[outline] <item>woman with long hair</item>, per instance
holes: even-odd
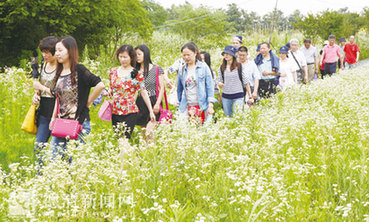
[[[144,84],[144,75],[140,71],[136,69],[136,65],[137,57],[136,52],[132,46],[127,44],[120,46],[116,53],[117,59],[121,65],[110,70],[110,94],[113,98],[113,109],[112,122],[113,126],[116,130],[118,135],[124,142],[124,138],[130,139],[135,126],[139,110],[136,104],[135,99],[138,92],[141,94],[142,98],[145,103],[148,110],[149,120],[154,123],[155,117],[149,97]],[[124,129],[119,126],[122,124],[126,125]],[[122,130],[123,130],[125,137],[122,137]]]
[[[159,66],[152,64],[150,52],[149,48],[145,45],[140,45],[135,48],[137,56],[137,60],[136,67],[143,75],[144,79],[144,84],[147,92],[149,96],[153,111],[155,115],[155,119],[159,121],[160,113],[160,107],[164,92],[164,82],[163,78],[164,70]],[[138,107],[140,111],[137,116],[136,125],[141,126],[143,137],[146,138],[148,134],[148,139],[153,140],[153,131],[158,121],[151,121],[149,110],[140,92],[136,101]],[[157,95],[157,85],[158,87],[158,93]],[[159,80],[157,83],[157,79]]]
[[[201,61],[206,63],[209,66],[214,83],[214,94],[216,94],[218,98],[218,103],[221,104],[221,100],[220,91],[217,82],[215,73],[212,69],[211,64],[211,57],[209,53],[205,51],[200,51]]]
[[[181,49],[182,54],[186,64],[178,71],[178,83],[177,92],[179,104],[179,109],[181,113],[187,113],[191,120],[198,124],[203,124],[205,120],[205,115],[214,115],[213,103],[217,102],[214,96],[214,84],[210,69],[206,63],[202,62],[199,51],[194,43],[186,43]]]
[[[234,46],[229,45],[225,47],[224,51],[222,53],[223,57],[223,61],[220,67],[218,79],[219,79],[219,87],[223,89],[222,98],[222,103],[225,115],[228,117],[232,117],[234,111],[241,112],[244,106],[245,87],[250,92],[249,80],[245,72],[243,71],[242,66],[237,60],[236,54],[236,50]]]
[[[80,133],[78,139],[83,143],[83,136],[90,133],[91,128],[90,123],[89,108],[93,102],[101,93],[104,87],[104,85],[99,77],[93,74],[83,65],[78,63],[78,47],[75,39],[71,36],[63,36],[57,42],[55,48],[55,53],[58,63],[56,71],[55,80],[56,84],[53,93],[57,95],[59,101],[60,111],[59,118],[71,119],[78,120],[83,129]],[[57,147],[61,146],[65,150],[67,139],[65,138],[52,136],[51,145],[54,149],[54,155],[59,152]],[[55,118],[57,118],[57,106],[55,106],[50,125],[50,129],[52,129],[52,123]],[[93,86],[94,88],[90,95],[90,90]]]

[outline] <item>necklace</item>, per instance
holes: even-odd
[[[53,74],[56,70],[56,66],[55,69],[50,72],[48,72],[47,73],[46,68],[49,63],[46,63],[44,67],[44,73],[47,74]]]

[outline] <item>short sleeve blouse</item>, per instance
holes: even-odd
[[[118,67],[111,69],[110,74],[110,82],[111,92],[113,96],[113,109],[112,113],[118,115],[127,115],[131,113],[135,113],[140,112],[136,104],[135,99],[136,92],[142,89],[145,89],[144,82],[144,78],[142,73],[140,71],[137,75],[133,80],[130,75],[124,78],[118,77]]]
[[[156,93],[156,70],[158,66],[159,68],[158,72],[159,76],[164,74],[164,71],[160,66],[154,65],[153,66],[149,71],[147,75],[144,74],[144,80],[145,86],[149,96],[157,96]]]

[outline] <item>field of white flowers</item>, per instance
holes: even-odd
[[[179,120],[170,125],[161,125],[156,130],[156,145],[134,143],[130,146],[119,147],[110,124],[99,120],[96,115],[99,105],[91,112],[93,125],[86,144],[69,144],[68,151],[73,157],[72,165],[59,159],[50,161],[45,153],[46,164],[37,176],[38,168],[32,157],[32,143],[35,138],[20,131],[20,124],[30,104],[30,81],[25,76],[23,70],[11,68],[0,76],[0,92],[5,101],[0,104],[0,127],[1,139],[0,160],[5,161],[1,155],[25,154],[18,163],[9,163],[9,170],[0,167],[0,221],[22,220],[33,221],[93,221],[97,220],[118,221],[369,221],[369,179],[368,174],[369,154],[369,63],[352,70],[344,71],[328,79],[315,81],[311,84],[286,90],[233,118],[225,118],[221,111],[217,112],[218,122],[204,127],[197,127]]]

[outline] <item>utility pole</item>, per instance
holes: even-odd
[[[276,2],[273,15],[271,23],[270,33],[269,40],[269,44],[271,44],[272,32],[273,34],[274,26],[274,21],[276,17],[277,9],[278,0],[276,0]]]

